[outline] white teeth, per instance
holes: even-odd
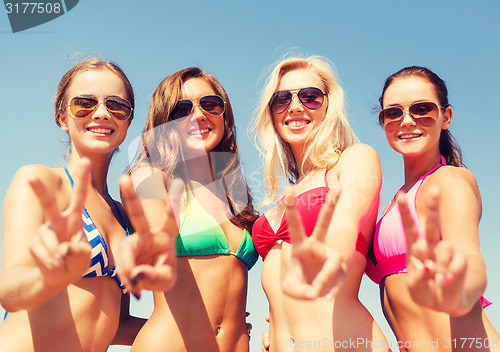
[[[112,129],[102,128],[89,128],[89,132],[90,131],[94,133],[101,134],[109,134],[113,132],[113,130]]]
[[[201,129],[193,130],[189,131],[190,136],[191,135],[195,135],[200,134],[207,133],[211,130],[208,128],[203,128],[205,129]]]
[[[405,134],[407,135],[402,135],[398,137],[401,139],[407,139],[416,138],[420,136],[420,134]]]
[[[288,121],[286,124],[292,127],[298,127],[306,125],[310,123],[308,120],[290,120],[292,121]]]

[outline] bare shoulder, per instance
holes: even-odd
[[[365,158],[369,159],[376,158],[378,161],[378,155],[374,148],[367,144],[363,143],[357,143],[345,149],[343,153],[342,152],[342,157],[347,158]]]
[[[60,187],[62,182],[61,177],[61,169],[50,168],[46,166],[38,164],[33,164],[21,167],[15,174],[11,183],[11,188],[16,187],[29,186],[28,181],[31,179],[36,178],[42,181],[50,190],[54,190]]]
[[[449,190],[455,192],[459,189],[464,188],[472,189],[473,193],[479,192],[479,188],[475,177],[473,173],[469,170],[463,167],[448,166],[444,166],[439,168],[434,174],[430,181],[430,185],[435,185],[444,190]]]
[[[424,184],[422,188],[424,198],[427,191],[434,187],[439,188],[442,199],[452,199],[456,202],[470,204],[470,201],[475,198],[480,210],[482,201],[477,181],[473,173],[469,170],[463,167],[447,166],[439,168],[430,178],[428,184]]]
[[[381,178],[381,170],[380,161],[377,153],[374,148],[366,144],[361,143],[357,143],[345,149],[340,158],[335,168],[339,175],[345,174],[368,175],[372,175]]]
[[[164,199],[166,195],[166,187],[163,172],[161,169],[154,167],[146,165],[142,165],[133,168],[131,175],[135,190],[138,196],[145,199]]]

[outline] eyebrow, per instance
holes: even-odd
[[[409,106],[410,106],[417,103],[426,102],[432,102],[432,100],[424,99],[419,99],[421,100],[416,100],[410,103]],[[390,104],[386,106],[386,108],[391,107],[400,107],[403,105],[401,104]]]

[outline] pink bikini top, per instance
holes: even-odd
[[[399,208],[399,204],[394,205],[396,195],[391,201],[376,226],[372,247],[368,256],[366,272],[369,278],[378,285],[384,277],[388,275],[407,272],[406,259],[407,247],[404,229]],[[417,181],[405,195],[409,208],[411,214],[415,222],[419,237],[425,238],[425,235],[420,224],[417,214],[416,207],[416,199],[417,193],[425,178],[442,166],[446,165],[445,157],[441,156],[441,161],[435,165]],[[480,297],[483,308],[492,303],[485,298]]]
[[[282,240],[288,243],[291,243],[287,222],[286,214],[283,214],[279,227],[275,233],[264,215],[260,216],[255,222],[252,229],[252,236],[255,248],[260,255],[264,260],[273,246],[278,240]],[[326,172],[325,174],[325,186],[310,189],[296,196],[295,203],[301,218],[305,233],[309,237],[312,233],[320,210],[325,201],[329,190],[326,183]],[[366,257],[368,250],[368,245],[363,235],[359,232],[356,245],[356,250]]]

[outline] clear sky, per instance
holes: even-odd
[[[498,176],[500,115],[498,111],[500,72],[500,3],[496,0],[466,1],[462,0],[420,1],[381,0],[275,1],[200,1],[81,0],[73,10],[55,20],[34,28],[13,34],[5,12],[0,11],[0,60],[1,152],[0,195],[2,199],[14,174],[22,165],[35,163],[56,167],[64,166],[65,134],[54,124],[53,99],[58,81],[69,67],[86,57],[98,54],[119,64],[129,76],[136,92],[136,113],[126,141],[111,165],[109,184],[112,195],[118,197],[117,179],[128,163],[128,146],[141,133],[152,93],[160,81],[170,73],[189,66],[199,66],[216,76],[227,90],[235,113],[239,144],[247,177],[257,200],[263,196],[262,175],[253,137],[247,132],[254,116],[259,94],[270,66],[287,53],[325,56],[333,62],[346,93],[349,118],[360,140],[373,146],[379,153],[383,171],[382,204],[386,204],[403,182],[402,158],[389,147],[372,111],[376,105],[385,78],[402,67],[413,65],[427,66],[436,72],[447,82],[454,113],[451,130],[457,138],[463,150],[467,166],[476,176],[483,196],[483,218],[480,226],[481,246],[487,265],[489,280],[486,295],[496,302],[485,311],[496,328],[500,330],[500,257],[495,249],[500,246],[500,236],[495,218],[500,213]],[[261,259],[250,273],[248,309],[253,327],[250,351],[260,351],[261,332],[268,326],[264,319],[269,309],[260,284]],[[364,277],[360,297],[388,336],[392,335],[381,313],[377,287]],[[151,302],[146,297],[132,306],[135,314],[145,316],[151,311]],[[112,347],[108,351],[129,351],[124,347]]]

